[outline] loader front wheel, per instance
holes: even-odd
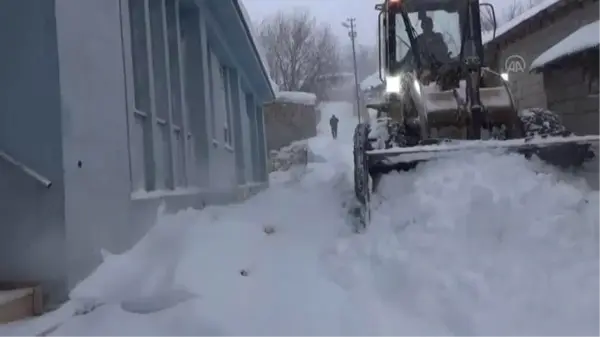
[[[526,137],[555,137],[560,136],[565,137],[573,135],[561,122],[559,116],[555,113],[549,110],[541,108],[529,108],[520,111],[519,115],[523,128]],[[549,147],[539,148],[535,154],[544,161],[550,164],[564,168],[573,167],[580,167],[586,161],[595,157],[595,155],[591,148],[590,144],[563,144]]]
[[[358,218],[359,216],[359,226],[358,231],[362,230],[366,228],[369,216],[369,209],[368,209],[370,200],[369,179],[369,161],[366,152],[370,149],[370,145],[368,137],[369,133],[369,125],[365,123],[361,123],[356,126],[353,139],[354,143],[353,153],[354,159],[354,189],[356,197],[359,203]]]

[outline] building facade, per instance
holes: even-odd
[[[599,134],[599,96],[598,86],[600,30],[599,20],[580,28],[540,55],[530,66],[530,71],[543,75],[544,89],[547,99],[548,108],[553,111],[562,111],[562,121],[567,128],[582,134]]]
[[[578,109],[577,104],[566,105],[556,104],[556,99],[553,92],[548,92],[548,86],[552,87],[551,79],[545,78],[543,72],[537,71],[530,71],[531,64],[543,53],[582,27],[599,19],[599,0],[545,0],[529,9],[502,26],[498,27],[495,38],[489,34],[484,34],[483,39],[486,44],[486,62],[496,69],[509,73],[509,81],[519,108],[540,107],[554,109],[560,114],[572,114]],[[574,132],[590,132],[584,127],[587,122],[580,120],[580,122],[572,121],[568,122]],[[559,77],[573,78],[570,70],[564,69]],[[588,100],[587,87],[586,92],[581,98],[582,102]],[[597,107],[594,113],[598,114]]]
[[[10,281],[40,281],[54,303],[63,299],[68,291],[101,261],[100,248],[118,252],[126,250],[140,238],[155,221],[158,207],[163,202],[171,210],[239,200],[267,186],[268,182],[264,123],[262,103],[274,99],[273,89],[255,44],[245,12],[238,0],[2,0],[0,4],[0,38],[3,48],[0,58],[0,255],[0,279]]]

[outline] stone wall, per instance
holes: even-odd
[[[319,119],[319,115],[315,106],[311,105],[289,102],[281,102],[275,101],[264,105],[265,122],[268,151],[277,150],[292,143],[292,142],[313,137],[317,135],[317,126]]]

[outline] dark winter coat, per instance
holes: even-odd
[[[339,121],[337,117],[333,116],[330,119],[330,126],[333,128],[337,128],[338,123]]]

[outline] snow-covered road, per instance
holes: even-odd
[[[51,333],[55,335],[500,335],[599,335],[599,284],[598,193],[586,187],[585,182],[519,156],[479,154],[423,164],[414,171],[384,178],[372,225],[364,235],[351,234],[347,209],[352,198],[351,171],[351,139],[355,121],[348,115],[352,107],[337,102],[324,105],[319,137],[311,140],[311,149],[328,160],[324,163],[312,163],[300,181],[278,183],[243,204],[161,216],[159,223],[141,242],[125,254],[108,256],[103,264],[71,293],[72,300],[56,312],[27,322],[0,326],[0,335],[37,334],[61,322]],[[140,297],[160,302],[162,294],[174,293],[173,289],[184,289],[198,296],[165,310],[143,314],[131,312]],[[334,111],[340,120],[339,140],[333,141],[329,135],[328,116]],[[92,302],[106,304],[84,315],[71,317],[74,310]],[[272,226],[276,232],[266,236],[264,226]]]

